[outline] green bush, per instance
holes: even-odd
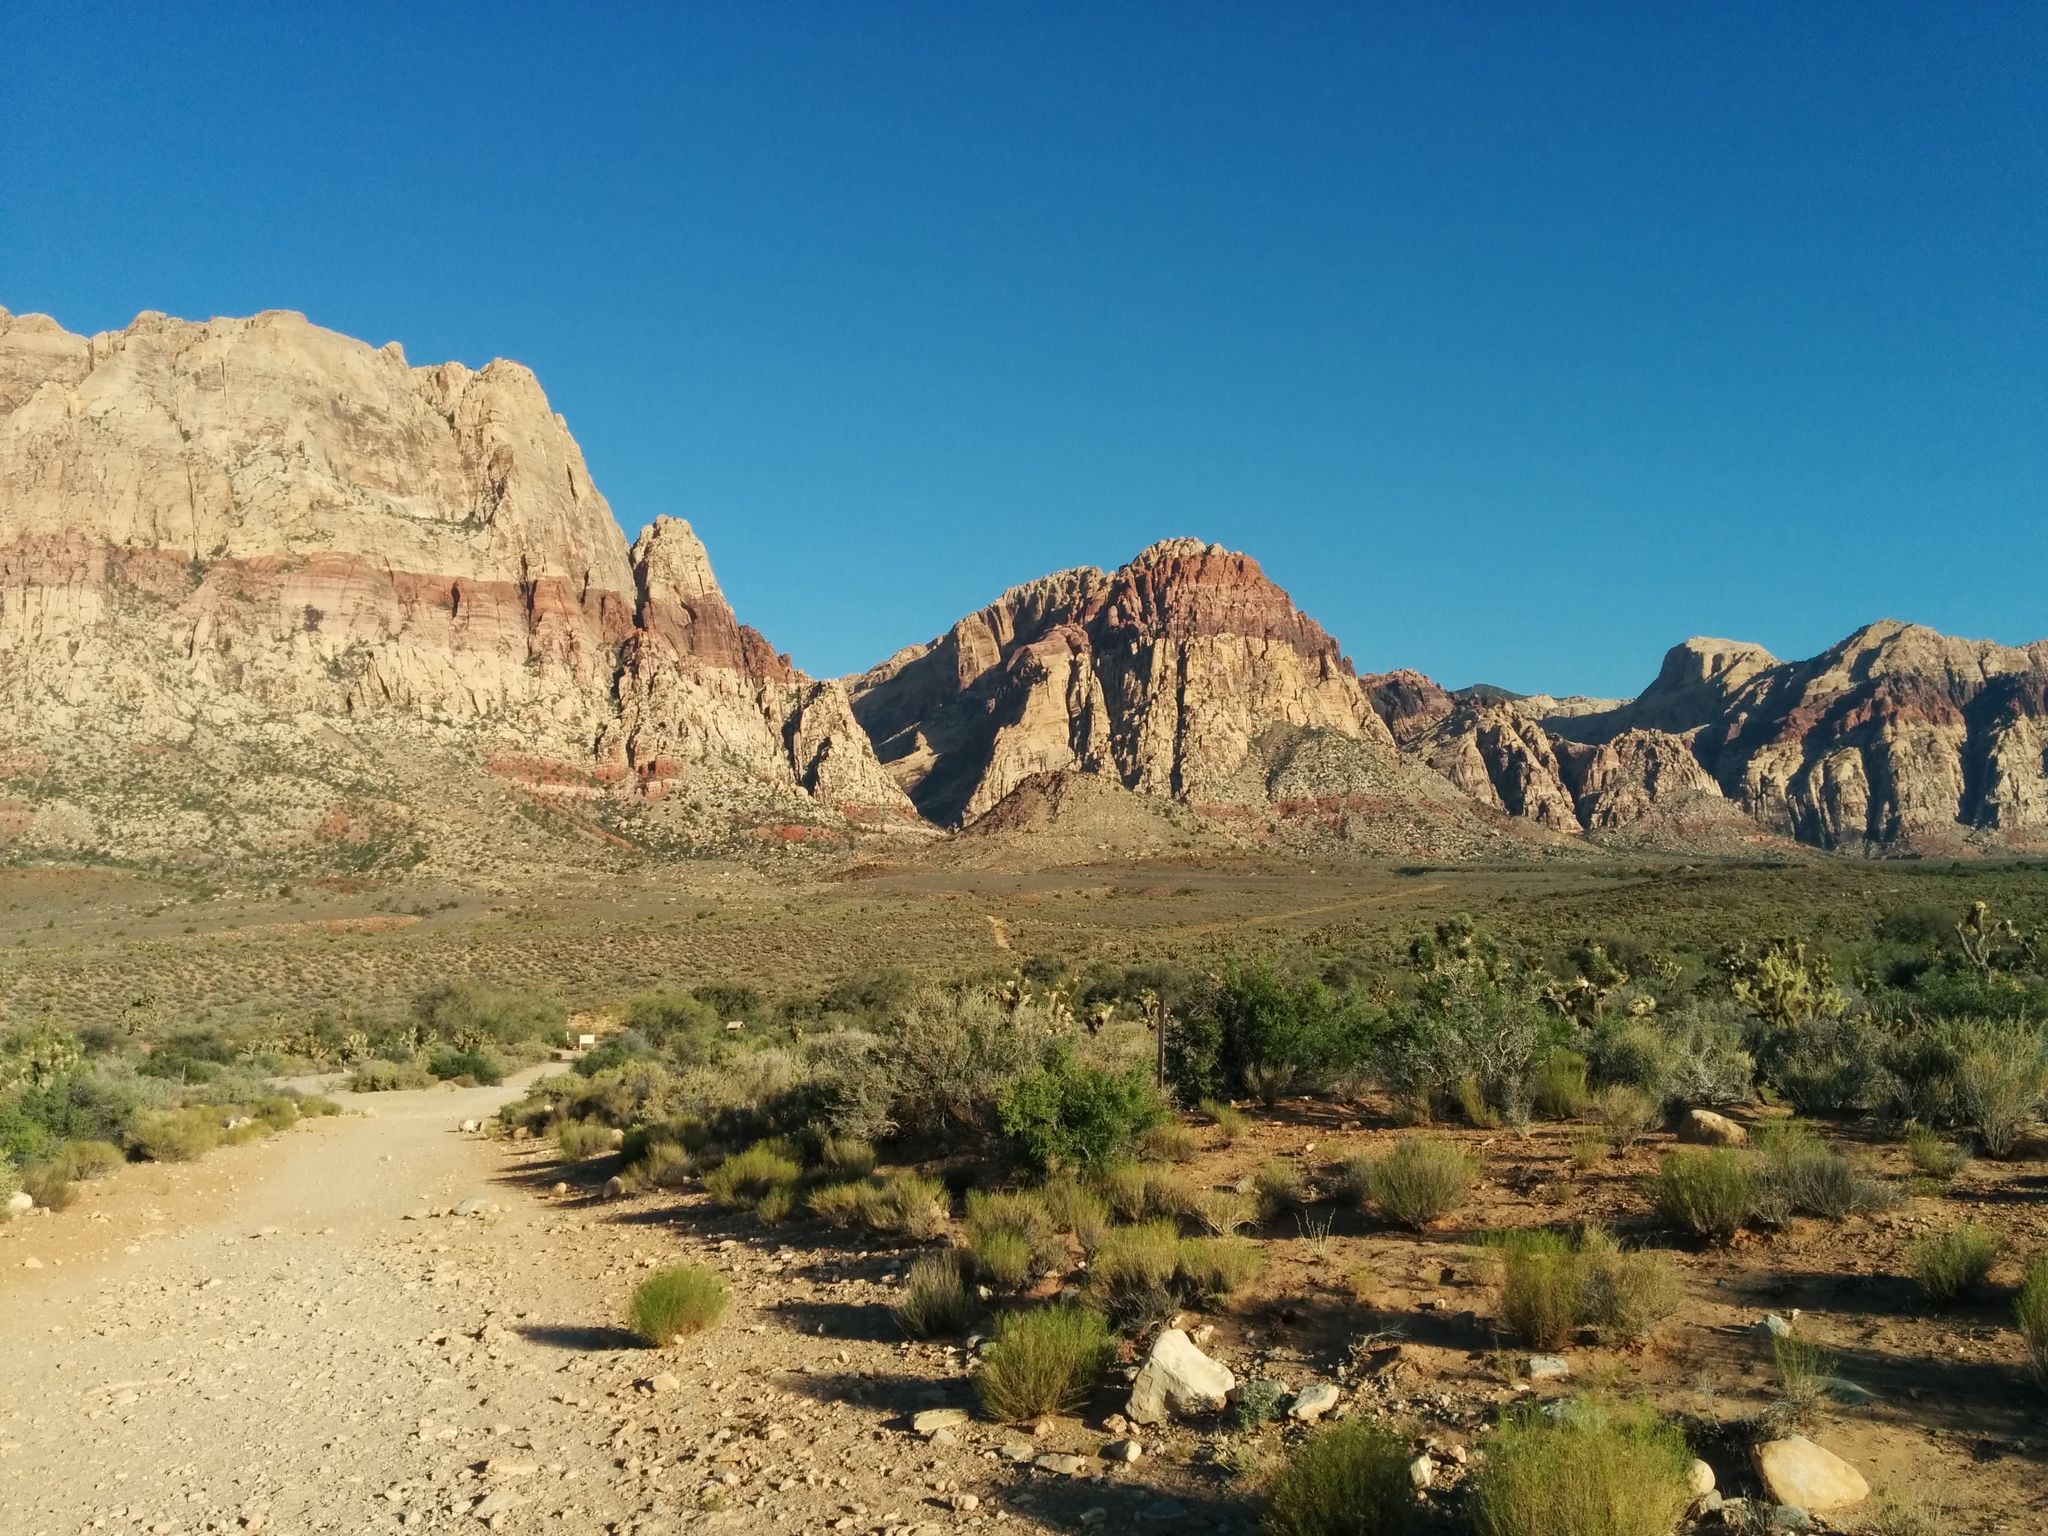
[[[704,1178],[704,1188],[718,1204],[731,1208],[755,1208],[775,1190],[792,1191],[803,1171],[795,1160],[771,1145],[757,1144],[724,1160]]]
[[[1885,1188],[1862,1175],[1847,1158],[1825,1145],[1813,1128],[1801,1122],[1792,1121],[1765,1128],[1759,1135],[1761,1158],[1758,1213],[1767,1219],[1780,1222],[1790,1213],[1837,1220],[1851,1213],[1879,1208],[1887,1200]]]
[[[1907,1129],[1906,1148],[1909,1163],[1920,1175],[1946,1183],[1956,1177],[1969,1162],[1969,1152],[1928,1127],[1915,1124]]]
[[[436,1080],[429,1072],[412,1064],[383,1061],[365,1061],[351,1072],[346,1084],[347,1091],[358,1094],[379,1092],[415,1090],[431,1086]]]
[[[1137,1221],[1144,1217],[1148,1208],[1148,1177],[1143,1165],[1133,1162],[1118,1162],[1099,1169],[1096,1182],[1102,1199],[1113,1216],[1120,1221]]]
[[[9,1095],[0,1094],[0,1155],[20,1163],[53,1157],[62,1143],[71,1140],[122,1141],[141,1102],[137,1089],[127,1084],[107,1081],[85,1071],[72,1071],[39,1085],[32,1082]]]
[[[665,1347],[678,1339],[705,1331],[721,1320],[730,1304],[730,1288],[724,1277],[703,1266],[681,1265],[657,1271],[637,1285],[629,1303],[627,1319],[630,1329],[652,1347]]]
[[[613,1129],[590,1121],[564,1120],[553,1124],[552,1133],[560,1157],[566,1161],[581,1161],[613,1151]]]
[[[104,1178],[126,1163],[126,1156],[119,1147],[108,1141],[94,1140],[77,1140],[66,1143],[61,1157],[69,1176],[76,1181],[88,1182]]]
[[[486,1040],[502,1045],[513,1045],[539,1039],[561,1039],[567,1023],[567,1011],[559,1001],[544,993],[522,988],[488,986],[474,983],[454,982],[439,985],[415,997],[412,1010],[421,1035],[456,1042],[459,1049],[473,1049],[474,1043]]]
[[[479,1050],[438,1052],[429,1060],[428,1070],[436,1078],[442,1080],[466,1079],[485,1086],[494,1086],[503,1081],[504,1069],[496,1059]]]
[[[1057,1039],[1046,1048],[1038,1070],[1010,1084],[998,1101],[999,1122],[1024,1159],[1041,1170],[1098,1168],[1127,1151],[1138,1137],[1165,1119],[1166,1110],[1149,1078],[1138,1068],[1114,1073],[1079,1062],[1067,1041]]]
[[[956,1254],[931,1254],[914,1262],[906,1275],[900,1300],[896,1303],[895,1312],[907,1332],[918,1339],[957,1334],[965,1329],[973,1309]]]
[[[1056,1231],[1073,1234],[1084,1250],[1092,1250],[1110,1223],[1109,1207],[1100,1195],[1070,1174],[1047,1181],[1038,1191],[1039,1197]],[[1143,1198],[1142,1178],[1139,1187],[1139,1199]]]
[[[10,1219],[13,1213],[7,1209],[7,1201],[21,1189],[20,1172],[10,1158],[0,1156],[0,1223]]]
[[[1554,1418],[1533,1403],[1508,1411],[1473,1482],[1474,1525],[1483,1536],[1670,1536],[1692,1500],[1688,1477],[1692,1456],[1682,1434],[1644,1407],[1615,1407],[1580,1400]]]
[[[815,1216],[835,1227],[846,1228],[863,1218],[868,1196],[866,1183],[858,1179],[813,1186],[805,1196],[805,1207]]]
[[[1017,1292],[1054,1267],[1064,1252],[1044,1203],[1036,1194],[976,1191],[967,1195],[964,1223],[967,1247],[977,1270],[990,1286]]]
[[[2034,1259],[2026,1272],[2015,1306],[2016,1324],[2028,1349],[2031,1364],[2037,1380],[2048,1387],[2048,1255]]]
[[[19,1184],[34,1200],[37,1206],[50,1210],[61,1210],[69,1207],[76,1199],[76,1191],[68,1168],[61,1158],[55,1160],[30,1164],[21,1170]]]
[[[1120,1330],[1131,1331],[1162,1321],[1174,1310],[1175,1300],[1171,1287],[1180,1256],[1178,1231],[1170,1221],[1153,1221],[1131,1226],[1113,1227],[1103,1234],[1090,1259],[1088,1272],[1090,1297]]]
[[[1200,1141],[1193,1129],[1181,1121],[1169,1119],[1151,1127],[1135,1138],[1134,1149],[1142,1160],[1184,1164],[1200,1154]]]
[[[1234,1106],[1217,1098],[1204,1098],[1199,1105],[1200,1110],[1218,1129],[1226,1145],[1234,1145],[1249,1129],[1249,1117]]]
[[[827,1135],[820,1143],[818,1162],[822,1169],[836,1177],[856,1179],[867,1178],[878,1164],[876,1150],[872,1143],[860,1137]]]
[[[298,1109],[302,1118],[322,1118],[338,1116],[342,1113],[341,1105],[335,1100],[324,1095],[303,1095],[298,1102]]]
[[[1508,1330],[1523,1343],[1539,1350],[1555,1350],[1569,1342],[1579,1322],[1585,1279],[1576,1246],[1561,1234],[1539,1228],[1508,1233],[1500,1242],[1502,1273],[1502,1320]]]
[[[1591,1112],[1617,1153],[1625,1152],[1644,1136],[1656,1122],[1659,1102],[1648,1092],[1631,1084],[1615,1083],[1601,1090],[1592,1100]]]
[[[1936,1302],[1952,1302],[1980,1288],[2004,1252],[2004,1240],[1997,1232],[1976,1223],[1968,1223],[1944,1232],[1924,1235],[1912,1245],[1909,1258],[1914,1273],[1923,1290]]]
[[[1391,1536],[1416,1529],[1420,1512],[1408,1471],[1408,1446],[1377,1421],[1356,1416],[1314,1432],[1294,1449],[1270,1486],[1263,1528],[1271,1536]],[[1558,1536],[1569,1527],[1559,1526],[1545,1536]]]
[[[661,1140],[650,1143],[633,1164],[629,1176],[638,1187],[645,1189],[680,1189],[688,1183],[694,1167],[693,1159],[681,1146],[672,1141]]]
[[[1254,1241],[1234,1235],[1205,1238],[1184,1239],[1178,1244],[1175,1268],[1175,1285],[1194,1305],[1210,1305],[1236,1292],[1257,1275],[1263,1266],[1264,1252]]]
[[[144,1111],[137,1115],[132,1133],[133,1146],[145,1159],[162,1162],[181,1162],[199,1159],[220,1145],[223,1135],[220,1112],[208,1106],[174,1110]]]
[[[1530,1082],[1531,1105],[1536,1113],[1550,1119],[1569,1120],[1577,1118],[1585,1112],[1590,1097],[1587,1082],[1588,1064],[1584,1056],[1570,1049],[1560,1047],[1552,1050],[1538,1062]]]
[[[1653,1180],[1652,1191],[1657,1210],[1666,1221],[1690,1233],[1717,1242],[1728,1242],[1750,1217],[1756,1203],[1757,1179],[1751,1159],[1732,1148],[1666,1153]]]
[[[1417,1231],[1457,1208],[1467,1197],[1478,1175],[1476,1160],[1453,1143],[1421,1136],[1400,1139],[1394,1150],[1373,1164],[1365,1179],[1374,1202],[1388,1219]]]
[[[862,1217],[867,1226],[878,1235],[912,1241],[928,1241],[944,1231],[950,1207],[944,1184],[909,1171],[897,1171],[879,1183],[863,1186]]]
[[[984,1409],[997,1421],[1022,1422],[1078,1408],[1113,1357],[1115,1345],[1107,1323],[1099,1313],[1077,1306],[1056,1304],[1010,1314],[1000,1321],[973,1380]]]
[[[1274,1159],[1264,1163],[1254,1176],[1253,1187],[1262,1221],[1272,1222],[1308,1203],[1311,1195],[1298,1166],[1284,1160]]]
[[[2040,1109],[2048,1084],[2048,1050],[2041,1027],[2019,1021],[1975,1020],[1962,1027],[1956,1083],[1959,1108],[1990,1157],[2009,1157],[2017,1148]]]

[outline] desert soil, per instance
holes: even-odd
[[[1106,1437],[1070,1420],[1031,1433],[971,1422],[930,1441],[910,1431],[909,1415],[928,1406],[970,1406],[963,1352],[904,1341],[886,1306],[904,1256],[782,1242],[662,1201],[601,1202],[588,1180],[557,1196],[558,1169],[541,1146],[462,1135],[462,1120],[487,1115],[516,1090],[511,1087],[345,1097],[362,1115],[316,1123],[182,1167],[141,1165],[92,1190],[70,1211],[0,1226],[0,1532],[13,1536],[114,1532],[481,1530],[575,1532],[1071,1530],[1107,1523],[1143,1529],[1244,1529],[1240,1509],[1155,1489],[1145,1464],[1079,1479],[1032,1469],[1037,1455],[1097,1452]],[[713,1264],[733,1280],[735,1307],[716,1334],[657,1353],[616,1326],[640,1272],[682,1258]],[[483,1216],[440,1215],[475,1197],[501,1208]]]

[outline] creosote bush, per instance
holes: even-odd
[[[1697,1151],[1685,1150],[1665,1154],[1654,1177],[1652,1189],[1656,1207],[1665,1220],[1696,1236],[1723,1243],[1728,1242],[1749,1218],[1756,1204],[1757,1181],[1750,1159],[1735,1149],[1723,1148]]]
[[[209,1107],[201,1106],[192,1108],[142,1112],[136,1116],[132,1136],[136,1150],[147,1160],[162,1162],[180,1162],[199,1159],[220,1145],[222,1138],[221,1113]]]
[[[1692,1500],[1687,1477],[1692,1456],[1683,1435],[1647,1407],[1577,1400],[1553,1417],[1532,1403],[1509,1411],[1487,1449],[1486,1461],[1473,1480],[1474,1528],[1483,1536],[1670,1536]]]
[[[565,1120],[554,1124],[552,1131],[558,1153],[564,1161],[581,1161],[604,1154],[612,1149],[612,1128],[586,1121]]]
[[[1452,1142],[1423,1137],[1406,1137],[1397,1143],[1394,1150],[1372,1165],[1365,1179],[1374,1203],[1387,1218],[1417,1231],[1456,1209],[1466,1199],[1477,1177],[1478,1167],[1473,1158]]]
[[[2029,1352],[2030,1362],[2036,1378],[2044,1387],[2048,1387],[2048,1254],[2035,1259],[2028,1268],[2015,1304],[2016,1323]]]
[[[1021,1422],[1078,1408],[1108,1364],[1116,1347],[1107,1322],[1099,1313],[1080,1306],[1056,1304],[1009,1314],[1001,1320],[974,1376],[976,1391],[985,1410],[997,1421]]]
[[[1977,1223],[1968,1223],[1946,1231],[1923,1236],[1913,1244],[1908,1257],[1917,1281],[1930,1298],[1938,1302],[1956,1301],[1980,1288],[2003,1253],[2004,1241],[1998,1233]]]
[[[799,1164],[782,1150],[765,1143],[757,1144],[725,1160],[703,1178],[705,1189],[719,1204],[732,1208],[756,1207],[775,1190],[792,1190],[802,1173]]]
[[[915,1337],[926,1338],[961,1333],[972,1314],[972,1305],[956,1253],[926,1255],[912,1264],[905,1278],[901,1296],[894,1309],[905,1330]]]
[[[927,1241],[939,1235],[945,1227],[950,1207],[945,1186],[937,1180],[901,1169],[880,1182],[863,1186],[861,1213],[863,1221],[877,1235],[915,1242]]]
[[[1417,1528],[1418,1507],[1408,1471],[1409,1455],[1405,1442],[1379,1423],[1361,1415],[1315,1431],[1292,1452],[1270,1486],[1263,1528],[1270,1536],[1394,1536]]]
[[[730,1287],[721,1275],[703,1266],[684,1265],[658,1270],[636,1286],[628,1306],[627,1319],[630,1329],[651,1346],[659,1348],[712,1327],[722,1318],[730,1302]]]

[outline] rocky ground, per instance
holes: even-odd
[[[1240,1434],[1217,1421],[1132,1429],[1116,1417],[1128,1390],[1114,1376],[1078,1418],[1004,1427],[973,1416],[966,1346],[906,1342],[889,1308],[908,1258],[800,1221],[771,1229],[686,1194],[603,1200],[604,1160],[564,1169],[548,1145],[463,1134],[512,1089],[377,1095],[362,1111],[183,1167],[132,1167],[69,1212],[0,1226],[0,1532],[14,1533],[399,1530],[660,1531],[1251,1530],[1256,1474],[1299,1427]],[[1638,1183],[1662,1142],[1585,1167],[1564,1127],[1454,1133],[1485,1158],[1486,1183],[1446,1230],[1415,1238],[1327,1204],[1266,1230],[1267,1270],[1226,1309],[1183,1320],[1205,1350],[1246,1379],[1335,1388],[1336,1412],[1382,1412],[1411,1431],[1435,1502],[1451,1506],[1501,1407],[1526,1392],[1639,1391],[1686,1418],[1728,1496],[1756,1495],[1745,1427],[1777,1396],[1761,1319],[1776,1312],[1828,1350],[1862,1395],[1822,1405],[1804,1432],[1860,1469],[1875,1494],[1820,1528],[1865,1530],[1889,1497],[1941,1512],[1940,1536],[2043,1529],[2041,1404],[2006,1320],[2007,1283],[1977,1302],[1936,1312],[1906,1279],[1905,1251],[1917,1233],[1970,1216],[2005,1230],[2018,1256],[2046,1243],[2038,1163],[1972,1165],[1948,1190],[1919,1189],[1890,1211],[1837,1224],[1806,1222],[1726,1251],[1675,1249],[1688,1300],[1647,1349],[1568,1349],[1561,1374],[1529,1381],[1529,1360],[1496,1334],[1488,1264],[1473,1245],[1490,1229],[1548,1219],[1596,1219],[1647,1242]],[[1230,1184],[1277,1156],[1311,1176],[1398,1133],[1354,1112],[1303,1103],[1257,1117],[1248,1137],[1228,1147],[1210,1130],[1188,1175],[1200,1185]],[[660,1353],[618,1327],[625,1297],[642,1271],[680,1259],[713,1265],[732,1280],[735,1307],[717,1332]],[[1873,1145],[1859,1155],[1905,1189],[1897,1149]],[[1130,1463],[1107,1454],[1128,1435],[1142,1448]]]

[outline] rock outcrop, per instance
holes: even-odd
[[[136,854],[205,835],[205,810],[138,840],[91,805],[104,782],[147,768],[155,781],[185,753],[201,771],[253,753],[299,785],[265,837],[312,836],[339,801],[360,798],[391,741],[413,737],[481,772],[495,758],[540,765],[527,779],[635,786],[686,771],[818,809],[903,807],[836,683],[806,680],[733,617],[687,524],[659,522],[631,552],[566,426],[521,364],[409,366],[395,343],[376,349],[283,312],[193,324],[144,313],[123,331],[74,337],[45,317],[0,314],[0,712],[14,756],[42,764],[32,795],[82,808],[84,843]]]
[[[1131,790],[1193,803],[1246,803],[1265,794],[1248,770],[1260,737],[1276,728],[1324,731],[1370,743],[1391,758],[1395,745],[1335,642],[1292,604],[1249,557],[1184,538],[1154,545],[1113,574],[1088,568],[1063,572],[1014,589],[928,644],[901,652],[851,684],[855,713],[911,798],[928,818],[950,825],[973,821],[1033,775],[1069,770],[1107,775]]]

